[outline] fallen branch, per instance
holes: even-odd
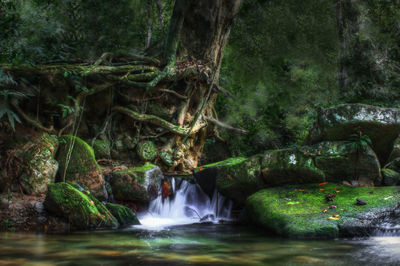
[[[207,117],[206,120],[220,127],[231,131],[238,134],[243,135],[247,135],[248,133],[248,131],[242,129],[236,128],[233,127],[229,125],[217,120],[213,118]]]

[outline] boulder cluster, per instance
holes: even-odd
[[[224,161],[195,168],[195,178],[205,191],[211,191],[214,186],[223,194],[245,208],[249,220],[282,235],[293,237],[335,237],[352,233],[356,235],[360,232],[370,232],[380,220],[396,212],[390,212],[398,202],[400,194],[397,187],[384,187],[400,185],[400,109],[384,108],[361,104],[344,104],[339,106],[322,111],[313,125],[303,146],[295,146],[288,148],[268,151],[248,158],[231,158]],[[334,204],[343,211],[339,213],[328,211],[329,204]],[[362,206],[357,205],[357,197],[366,203]],[[332,202],[328,203],[325,195],[332,195]],[[335,217],[327,214],[340,215]]]

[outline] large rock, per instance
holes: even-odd
[[[47,193],[44,205],[47,211],[57,216],[67,219],[75,228],[80,229],[111,228],[115,228],[119,225],[116,219],[107,209],[107,208],[92,195],[78,190],[68,183],[60,182],[61,183],[49,184]]]
[[[365,236],[373,232],[379,225],[382,219],[391,219],[392,210],[398,203],[398,197],[400,196],[399,187],[375,187],[371,188],[363,187],[349,187],[338,185],[327,185],[323,186],[316,184],[309,184],[311,185],[292,186],[272,188],[262,190],[250,196],[247,200],[246,208],[249,218],[257,224],[285,237],[296,238],[335,238],[341,236]],[[333,201],[327,202],[326,197],[327,194],[334,194]],[[356,205],[357,198],[365,201],[367,205]]]
[[[86,142],[79,138],[69,135],[65,135],[59,138],[60,146],[57,155],[57,160],[59,163],[59,173],[60,181],[64,181],[63,178],[65,172],[65,182],[76,182],[92,193],[98,198],[105,201],[108,197],[107,193],[105,189],[104,182],[101,170],[95,159],[94,151]],[[73,147],[70,151],[70,148],[73,143]]]
[[[57,138],[46,133],[43,133],[24,145],[21,149],[19,158],[23,158],[21,175],[19,177],[19,182],[25,193],[30,195],[44,193],[47,191],[47,186],[50,182],[54,182],[58,167],[58,162],[53,158],[58,148],[58,142]]]
[[[107,203],[106,206],[113,216],[117,218],[118,222],[123,226],[132,225],[136,225],[140,224],[140,223],[135,214],[132,210],[125,206],[117,204],[109,203]]]
[[[368,146],[360,148],[355,147],[352,143],[343,141],[327,141],[308,147],[303,147],[300,149],[304,154],[312,157],[316,167],[325,173],[325,181],[341,183],[345,181],[361,186],[372,186],[375,184],[380,185],[382,180],[380,173],[380,163],[374,151]]]
[[[317,183],[326,181],[340,183],[344,181],[348,181],[360,186],[372,186],[375,184],[381,184],[380,165],[378,160],[375,154],[371,148],[367,146],[361,149],[358,149],[348,142],[340,141],[330,141],[319,143],[315,145],[268,151],[264,154],[261,165],[262,179],[266,187],[278,186],[292,184],[298,184]]]
[[[290,149],[276,150],[266,152],[263,157],[261,166],[262,178],[266,186],[278,186],[288,184],[293,184],[316,183],[325,181],[325,176],[323,172],[316,167],[312,156],[302,152],[297,148]]]
[[[260,177],[260,156],[254,156],[249,158],[242,157],[236,158],[232,158],[219,162],[199,167],[194,170],[196,182],[200,185],[205,192],[211,197],[216,187],[220,193],[239,204],[243,205],[248,196],[262,188],[263,188],[263,183]]]
[[[158,192],[160,191],[161,181],[163,177],[162,173],[159,167],[151,164],[148,164],[143,166],[116,171],[111,174],[111,182],[110,182],[115,199],[119,201],[128,202],[146,203],[158,196]]]
[[[386,163],[392,150],[394,141],[400,133],[400,110],[395,108],[384,108],[362,104],[344,104],[336,107],[323,110],[319,115],[317,120],[314,124],[306,141],[307,144],[313,144],[327,140],[348,140],[351,134],[362,132],[363,135],[369,136],[372,141],[372,146],[382,164]]]

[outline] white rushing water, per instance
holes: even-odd
[[[184,180],[172,178],[171,182],[172,186],[173,196],[165,198],[163,203],[161,191],[156,199],[150,202],[148,211],[138,216],[141,223],[138,227],[154,229],[161,229],[167,226],[188,224],[200,222],[212,222],[217,223],[222,221],[230,220],[230,216],[232,207],[232,202],[224,197],[215,190],[212,199],[204,193],[198,184],[192,184]]]

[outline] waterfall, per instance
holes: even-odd
[[[138,215],[142,227],[161,228],[166,226],[188,224],[200,222],[211,222],[216,223],[231,220],[231,211],[233,203],[215,190],[212,198],[206,195],[198,184],[193,184],[178,178],[171,178],[170,183],[171,185],[172,195],[163,200],[161,190],[159,193],[157,198],[151,201],[147,212]]]

